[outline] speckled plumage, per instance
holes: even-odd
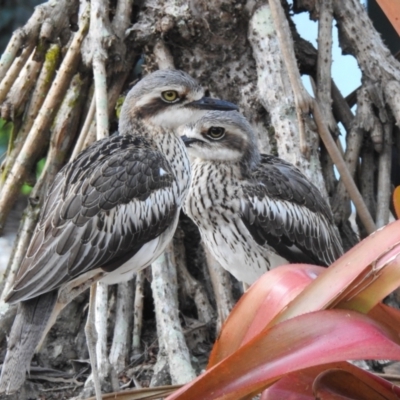
[[[204,91],[196,81],[182,71],[166,70],[156,72],[144,78],[128,94],[121,110],[119,134],[96,142],[60,171],[50,189],[42,210],[41,216],[26,255],[17,274],[14,286],[5,300],[11,303],[20,302],[18,312],[10,334],[7,354],[3,365],[0,386],[0,392],[12,393],[20,387],[24,380],[30,361],[56,305],[58,293],[68,284],[77,280],[81,283],[92,278],[95,273],[101,272],[102,280],[107,283],[115,283],[132,278],[133,274],[148,265],[158,257],[172,238],[178,219],[180,210],[190,184],[190,164],[185,147],[176,132],[180,125],[196,120],[208,109],[237,109],[233,104],[204,97]],[[163,96],[164,90],[173,92],[177,95],[170,101]]]
[[[251,126],[239,113],[231,112],[222,115],[217,112],[211,112],[183,130],[184,140],[187,144],[192,161],[192,182],[184,207],[185,211],[199,227],[203,240],[217,260],[238,279],[250,284],[267,270],[287,262],[306,262],[326,266],[330,264],[342,254],[341,240],[338,235],[329,207],[322,197],[318,189],[294,166],[274,156],[259,154]],[[224,137],[217,140],[210,138],[207,133],[211,127],[223,127],[225,131]]]

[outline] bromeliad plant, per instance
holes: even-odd
[[[294,399],[298,400],[323,399],[400,399],[400,388],[381,378],[350,364],[345,360],[382,359],[400,360],[400,311],[385,305],[380,301],[400,285],[400,221],[396,221],[371,235],[348,252],[327,269],[311,265],[286,265],[268,272],[255,283],[242,297],[227,320],[213,349],[206,372],[170,396],[167,400],[202,399],[250,399],[261,391],[263,400]]]

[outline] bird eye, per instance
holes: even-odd
[[[225,134],[225,129],[221,127],[210,127],[207,132],[207,136],[208,136],[212,139],[221,139]]]
[[[162,99],[167,102],[171,102],[169,103],[176,101],[178,98],[179,100],[178,93],[178,92],[173,90],[169,90],[161,93]]]

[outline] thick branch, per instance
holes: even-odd
[[[310,122],[306,124],[310,157],[310,161],[302,154],[299,144],[299,126],[293,113],[296,103],[288,74],[283,62],[277,36],[271,14],[269,6],[265,5],[257,9],[250,20],[249,33],[249,40],[253,50],[253,55],[256,61],[258,74],[258,93],[261,103],[270,114],[276,137],[279,156],[300,168],[321,191],[326,198],[327,195],[321,171],[318,150],[319,141],[318,135],[313,131]]]
[[[293,49],[294,47],[288,22],[284,13],[280,0],[270,0],[269,4],[277,35],[279,42],[280,48],[285,64],[293,91],[299,130],[300,148],[301,152],[305,155],[308,155],[307,142],[305,132],[304,114],[308,114],[310,110],[312,102],[311,98],[305,89],[302,83],[295,56]]]

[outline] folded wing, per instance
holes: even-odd
[[[65,166],[59,173],[49,191],[40,219],[25,257],[18,272],[14,286],[7,299],[10,303],[28,299],[57,288],[62,284],[90,270],[101,267],[109,272],[120,266],[135,254],[144,244],[160,235],[170,225],[177,213],[175,193],[176,184],[174,175],[167,161],[160,151],[153,149],[145,139],[131,136],[116,135],[97,142],[81,154],[75,161]]]
[[[340,238],[336,229],[329,207],[316,187],[294,166],[282,160],[270,155],[262,155],[261,163],[253,173],[251,180],[243,186],[244,197],[241,202],[242,219],[251,234],[258,244],[263,245],[267,244],[275,249],[278,254],[291,262],[304,262],[327,266],[336,260],[343,252]]]

